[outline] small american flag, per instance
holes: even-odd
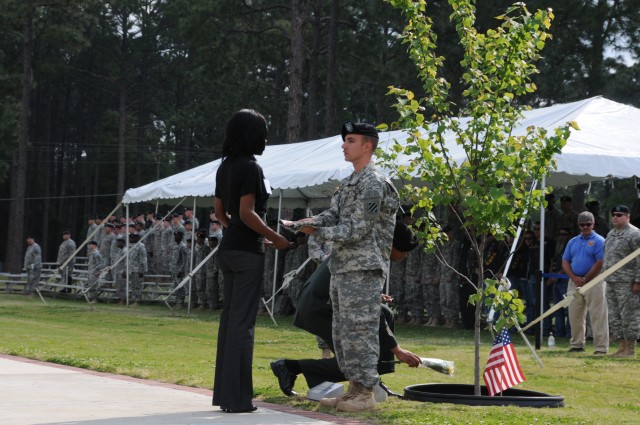
[[[516,354],[507,329],[503,328],[502,332],[498,335],[491,350],[483,376],[484,381],[487,387],[490,396],[512,387],[524,381],[525,378],[519,365]]]

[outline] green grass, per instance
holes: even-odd
[[[7,354],[112,373],[202,388],[211,388],[213,377],[216,337],[219,314],[199,313],[188,316],[184,312],[174,316],[165,306],[148,306],[128,308],[99,303],[92,311],[84,302],[47,299],[47,307],[38,298],[0,294],[0,352]],[[588,346],[586,353],[567,354],[568,342],[558,337],[555,351],[543,349],[538,352],[545,368],[539,367],[519,336],[513,335],[520,361],[527,380],[517,387],[564,395],[566,407],[557,409],[542,409],[507,407],[475,407],[407,401],[391,398],[369,413],[346,415],[377,424],[564,424],[631,424],[640,422],[640,399],[639,395],[640,361],[591,356],[594,347]],[[456,361],[456,375],[450,377],[425,369],[412,369],[398,364],[396,373],[382,376],[384,381],[392,390],[402,393],[406,385],[435,382],[473,383],[473,352],[471,331],[400,326],[395,329],[401,345],[424,357],[433,357]],[[309,410],[319,410],[317,403],[283,396],[269,367],[269,362],[279,358],[317,358],[321,355],[313,336],[294,327],[290,317],[277,318],[279,326],[275,326],[267,315],[258,318],[254,359],[254,386],[257,399]],[[481,364],[485,363],[491,342],[489,334],[484,334]],[[308,390],[301,376],[296,383],[296,390],[304,395]]]

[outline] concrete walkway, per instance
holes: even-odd
[[[167,425],[232,424],[253,425],[290,424],[294,425],[363,424],[363,422],[340,418],[319,412],[311,412],[293,409],[289,407],[256,401],[257,411],[251,413],[233,414],[225,413],[211,405],[211,391],[91,371],[4,355],[0,355],[0,425],[39,425],[48,424],[71,425]]]

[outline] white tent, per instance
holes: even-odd
[[[524,131],[529,126],[543,127],[551,131],[569,121],[577,121],[580,131],[573,130],[567,144],[557,158],[557,168],[547,180],[547,184],[557,187],[568,186],[611,177],[626,178],[640,174],[640,109],[614,102],[601,97],[595,98],[528,111],[515,133]],[[350,175],[353,169],[350,163],[344,161],[341,149],[342,141],[340,135],[317,140],[284,145],[268,146],[258,160],[274,191],[270,201],[277,203],[281,194],[283,207],[313,207],[328,206],[328,200],[341,180]],[[221,160],[217,160],[178,174],[126,191],[123,200],[124,204],[162,200],[173,203],[184,198],[206,198],[209,206],[215,190],[215,175]],[[407,138],[404,131],[381,132],[379,146],[383,149],[389,149],[396,139],[401,142]],[[464,152],[455,143],[454,136],[447,137],[450,152],[454,159],[464,160]]]

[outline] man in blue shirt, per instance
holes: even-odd
[[[578,215],[578,223],[580,230],[580,234],[569,241],[563,255],[563,269],[570,279],[567,292],[575,292],[577,288],[583,286],[598,275],[602,268],[604,257],[604,238],[594,231],[595,218],[591,212],[585,211]],[[582,295],[578,294],[574,300],[569,306],[569,318],[572,332],[570,352],[583,352],[586,338],[585,333],[587,312],[589,313],[595,348],[594,355],[603,355],[607,353],[609,345],[608,313],[606,295],[606,282],[602,281],[592,287],[589,291]]]

